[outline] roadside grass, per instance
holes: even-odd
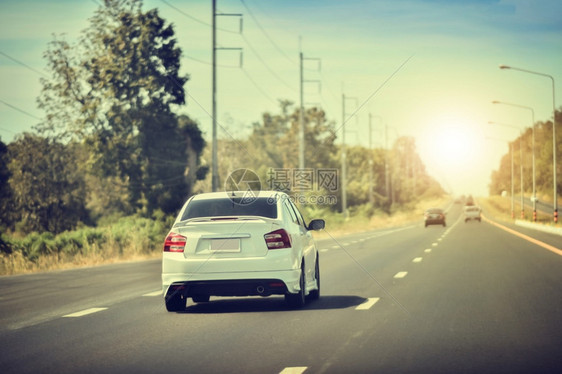
[[[5,244],[0,255],[0,275],[11,275],[97,265],[118,262],[154,258],[159,256],[164,237],[172,223],[167,220],[163,220],[132,217],[124,217],[110,225],[96,228],[86,227],[56,235],[49,233],[32,233],[20,239],[2,234],[2,240]]]
[[[477,199],[478,204],[483,208],[484,214],[501,221],[508,222],[512,222],[516,219],[521,220],[521,206],[519,201],[515,201],[513,209],[514,218],[511,215],[511,199],[508,197],[502,197],[498,195]],[[547,225],[553,225],[551,215],[537,211],[537,222]],[[533,221],[532,210],[529,206],[525,206],[524,211],[525,216],[523,220],[531,222]]]

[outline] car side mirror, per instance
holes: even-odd
[[[314,230],[316,231],[321,230],[325,228],[325,221],[322,219],[313,219],[309,224],[307,228],[309,230]]]

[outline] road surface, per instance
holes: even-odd
[[[282,297],[259,298],[213,298],[206,304],[189,303],[185,313],[166,313],[160,290],[160,261],[156,260],[47,273],[0,278],[0,373],[411,373],[559,373],[562,368],[562,255],[562,237],[514,227],[523,237],[488,222],[463,222],[460,205],[453,205],[448,215],[448,226],[423,227],[422,221],[412,226],[374,231],[319,241],[322,286],[320,299],[309,303],[301,310],[289,310]]]

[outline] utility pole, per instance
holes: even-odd
[[[368,118],[369,119],[368,123],[369,127],[369,158],[368,162],[369,168],[369,202],[371,205],[374,203],[373,190],[373,164],[372,143],[372,115],[370,112]]]
[[[374,116],[369,112],[369,146],[368,144],[369,150],[369,158],[368,162],[369,166],[369,201],[372,205],[374,202],[374,198],[373,194],[374,186],[373,166],[374,164],[372,150],[373,146],[372,141],[372,118],[378,118],[382,124],[383,119],[379,115]],[[385,179],[386,177],[386,158],[385,160]]]
[[[304,83],[309,82],[316,82],[320,85],[320,80],[304,80],[304,60],[313,60],[318,61],[318,69],[320,72],[321,60],[317,58],[305,58],[301,50],[299,53],[300,67],[300,99],[299,122],[299,131],[298,135],[299,149],[299,169],[305,169],[305,135],[304,112]]]
[[[390,192],[390,188],[389,169],[389,164],[388,166],[389,160],[388,138],[388,126],[389,125],[385,124],[385,190],[387,199],[391,199]]]
[[[353,97],[346,97],[344,93],[342,93],[342,150],[341,163],[342,175],[341,179],[342,187],[342,213],[344,214],[344,218],[348,218],[347,205],[346,185],[347,183],[347,172],[346,137],[345,139],[346,131],[345,127],[346,123],[346,113],[345,104],[347,99],[355,100],[357,104],[357,98]]]
[[[342,176],[341,180],[342,186],[342,212],[345,218],[347,218],[347,206],[346,185],[347,181],[346,168],[346,152],[345,129],[345,124],[346,120],[345,115],[345,95],[346,94],[342,93],[342,149],[341,162]]]
[[[212,0],[212,182],[212,192],[216,192],[218,190],[219,182],[218,167],[217,122],[216,87],[217,87],[216,80],[216,51],[220,49],[235,50],[242,51],[242,48],[217,48],[216,43],[216,16],[233,16],[240,17],[240,33],[242,33],[242,14],[236,14],[216,13],[216,0]],[[240,65],[242,65],[242,56],[240,59]]]

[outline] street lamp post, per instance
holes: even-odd
[[[533,108],[526,106],[507,102],[497,101],[492,101],[493,104],[502,104],[522,108],[530,110],[532,115],[532,120],[531,124],[532,132],[532,195],[533,217],[533,221],[536,221],[537,216],[536,209],[536,178],[535,155],[535,119],[534,112]]]
[[[521,218],[524,219],[524,200],[523,177],[523,165],[522,142],[522,131],[516,126],[490,121],[487,123],[513,128],[520,132],[520,196],[521,214]],[[513,168],[513,151],[511,151],[512,155],[512,170]],[[513,198],[513,182],[512,184],[512,200]],[[512,179],[513,177],[513,170],[512,172]],[[512,208],[512,213],[513,211],[513,206]],[[512,214],[512,219],[513,217],[513,212]]]
[[[509,69],[546,77],[550,78],[552,82],[553,114],[553,179],[553,198],[553,210],[554,222],[557,223],[558,221],[558,215],[557,192],[557,176],[556,143],[556,121],[555,98],[555,83],[554,78],[550,75],[542,73],[519,68],[509,66],[505,65],[500,65],[499,68],[502,69]]]

